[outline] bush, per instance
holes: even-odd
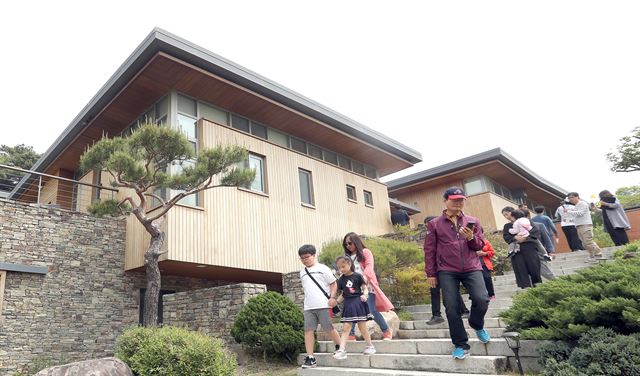
[[[400,273],[400,277],[405,281],[410,279],[417,283],[426,283],[426,279],[424,276],[424,267],[422,267],[422,278],[414,276],[413,270],[419,264],[424,262],[424,253],[420,246],[414,242],[406,242],[389,239],[375,238],[363,239],[363,242],[369,250],[373,253],[375,262],[375,271],[381,288],[394,304],[405,305],[413,304],[402,300],[409,295],[405,294],[406,288],[411,288],[405,285],[402,289],[402,297],[396,292],[397,274]],[[332,268],[334,263],[335,258],[344,254],[342,246],[341,240],[336,240],[324,246],[319,257],[320,262]],[[428,287],[421,297],[411,299],[420,301],[426,296],[427,300],[429,296]]]
[[[640,260],[630,259],[607,264],[594,266],[580,271],[576,274],[561,277],[529,289],[525,293],[515,296],[513,306],[500,315],[512,329],[520,331],[523,338],[542,339],[575,340],[585,333],[592,327],[608,327],[620,334],[628,334],[640,331],[640,282],[637,277],[640,273]]]
[[[621,259],[633,257],[637,257],[640,247],[640,240],[627,244],[627,245],[623,248],[616,250],[613,255],[615,260],[616,259],[618,260]]]
[[[118,338],[115,350],[116,357],[120,359],[128,365],[136,375],[141,376],[153,375],[157,376],[168,375],[177,376],[234,375],[236,366],[235,357],[227,351],[222,340],[212,338],[197,332],[175,327],[166,326],[159,328],[145,328],[141,327],[127,330]]]
[[[250,299],[237,315],[231,330],[231,334],[236,341],[252,351],[287,359],[291,362],[295,360],[300,351],[304,349],[304,320],[302,312],[289,298],[274,292],[267,292]]]
[[[593,239],[596,244],[601,248],[611,247],[615,246],[609,234],[605,231],[604,227],[601,223],[598,227],[594,225],[593,230]]]
[[[608,328],[590,328],[574,345],[561,342],[551,345],[547,345],[540,351],[541,359],[546,359],[544,371],[542,375],[546,376],[557,375],[578,375],[582,376],[609,375],[640,375],[640,335],[620,335]],[[556,354],[563,353],[559,356],[552,356],[553,352],[546,351],[554,346],[562,351],[557,351]]]
[[[503,275],[507,271],[513,270],[512,269],[510,258],[507,258],[508,252],[508,244],[504,240],[502,234],[502,230],[498,231],[495,231],[491,233],[488,232],[484,234],[485,239],[490,242],[495,251],[495,255],[492,260],[494,267],[494,275]]]
[[[426,304],[430,302],[430,289],[425,275],[424,262],[410,267],[406,267],[395,270],[389,278],[381,281],[381,289],[399,306],[403,306],[419,304]]]

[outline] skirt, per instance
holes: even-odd
[[[342,316],[340,322],[360,322],[374,319],[373,315],[370,313],[368,305],[366,302],[362,302],[359,297],[353,297],[349,298],[345,298]]]

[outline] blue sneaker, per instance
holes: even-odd
[[[481,342],[486,344],[487,343],[490,341],[490,336],[488,332],[484,329],[480,329],[475,331],[478,338]]]
[[[457,347],[453,350],[452,355],[454,359],[464,359],[469,354],[469,350],[465,349],[464,349],[461,347]]]

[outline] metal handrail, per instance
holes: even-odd
[[[82,182],[71,179],[65,178],[59,176],[51,175],[30,170],[27,170],[20,168],[12,166],[0,164],[0,168],[3,168],[16,171],[24,172],[24,173],[37,175],[42,177],[42,176],[79,184],[89,186],[100,189],[108,190],[118,192],[118,189],[104,186],[87,183]]]

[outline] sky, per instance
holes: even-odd
[[[300,1],[113,1],[105,2],[56,1],[7,2],[0,7],[0,37],[2,41],[0,108],[4,116],[0,144],[26,144],[43,153],[154,27],[160,27],[270,79],[398,141],[422,154],[423,162],[381,180],[386,181],[499,147],[552,184],[587,198],[601,190],[640,184],[640,173],[611,173],[606,157],[640,122],[640,1],[597,2],[593,1]]]

